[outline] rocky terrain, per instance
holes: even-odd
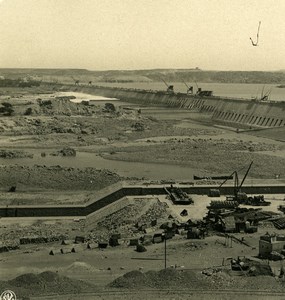
[[[77,168],[69,168],[58,166],[50,166],[38,165],[30,166],[8,165],[6,166],[0,166],[0,187],[3,189],[8,191],[11,186],[16,186],[19,191],[23,191],[28,188],[62,190],[99,190],[121,180],[120,176],[110,171],[92,168],[79,169]]]
[[[155,199],[145,198],[147,199],[134,199],[131,204],[125,206],[121,209],[105,217],[100,219],[92,226],[88,226],[84,229],[88,232],[88,238],[93,241],[108,240],[113,233],[119,233],[123,236],[127,237],[131,237],[140,235],[144,234],[144,230],[140,228],[140,225],[144,225],[152,231],[155,231],[163,221],[167,221],[168,214],[167,213],[167,205],[158,201]],[[161,220],[153,226],[151,224],[152,221],[157,221],[157,218]]]

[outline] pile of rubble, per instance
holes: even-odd
[[[173,268],[169,268],[158,271],[149,271],[145,273],[138,271],[133,271],[129,272],[118,278],[109,284],[109,287],[118,288],[126,288],[130,289],[141,288],[155,288],[159,289],[164,288],[168,288],[172,287],[176,289],[181,288],[194,289],[198,289],[200,290],[207,287],[207,285],[197,277],[196,273],[190,270],[177,269]]]
[[[157,201],[157,202],[152,205],[144,214],[137,219],[137,222],[139,223],[152,224],[150,223],[154,220],[160,219],[164,219],[168,217],[167,211],[168,206],[166,203]]]
[[[33,154],[22,151],[16,150],[0,150],[0,158],[14,159],[15,158],[33,158]]]
[[[76,150],[72,148],[68,147],[67,147],[65,148],[64,148],[58,151],[51,153],[52,156],[62,156],[75,157],[76,155]]]
[[[133,203],[128,205],[121,209],[105,217],[97,223],[97,224],[88,235],[88,238],[92,240],[108,240],[112,234],[119,233],[123,236],[133,237],[143,233],[151,228],[151,232],[158,228],[157,219],[166,220],[168,215],[166,211],[167,207],[167,204],[157,201],[153,203],[153,199],[136,199]]]

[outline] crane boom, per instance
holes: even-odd
[[[169,86],[164,79],[161,78],[161,79],[162,80],[168,89]]]
[[[222,187],[223,184],[227,182],[226,181],[232,178],[232,177],[236,172],[235,170],[231,175],[227,176],[229,177],[227,178],[220,184],[218,188]]]
[[[188,90],[189,88],[189,86],[187,84],[184,80],[182,80],[185,85],[187,88]]]
[[[250,170],[253,163],[253,161],[252,161],[249,166],[241,182],[241,183],[238,188],[238,190],[239,192],[241,188]]]

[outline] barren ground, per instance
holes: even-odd
[[[249,175],[249,180],[274,183],[284,182],[285,151],[283,142],[272,138],[269,134],[256,136],[198,123],[199,115],[183,111],[175,111],[170,109],[141,107],[141,114],[136,106],[128,104],[127,110],[114,101],[116,111],[106,111],[104,101],[98,101],[97,105],[90,106],[83,103],[71,103],[66,97],[57,98],[53,95],[59,88],[45,86],[31,89],[19,89],[1,88],[0,93],[0,103],[7,102],[13,104],[13,116],[0,116],[0,191],[1,205],[86,203],[99,195],[101,190],[126,179],[143,178],[150,180],[154,179],[153,171],[142,171],[137,163],[150,164],[156,170],[160,166],[174,167],[179,173],[182,167],[189,168],[189,174],[185,173],[180,179],[191,181],[193,175],[227,175],[240,168],[243,175],[250,161],[255,161]],[[96,249],[88,250],[86,244],[76,245],[75,253],[48,255],[51,249],[58,253],[62,247],[61,241],[32,245],[20,245],[20,249],[1,254],[0,265],[1,280],[9,280],[21,274],[42,272],[48,270],[93,284],[101,289],[118,277],[132,270],[160,270],[164,268],[164,244],[150,244],[144,253],[137,253],[134,247],[127,246],[127,239],[142,235],[133,228],[136,221],[150,221],[154,217],[164,223],[170,213],[183,222],[180,212],[184,207],[173,206],[169,200],[162,197],[158,199],[133,199],[112,215],[111,211],[103,218],[87,223],[86,219],[78,220],[73,218],[41,219],[26,218],[22,219],[0,218],[0,234],[3,241],[15,243],[20,237],[38,235],[49,236],[64,235],[66,239],[74,241],[75,236],[83,235],[93,243],[106,238],[119,227],[124,234],[120,246],[103,250]],[[283,287],[272,278],[254,279],[250,285],[235,277],[202,277],[201,270],[208,268],[221,267],[223,258],[245,255],[256,256],[258,252],[258,240],[261,233],[277,231],[270,224],[264,223],[257,234],[236,234],[239,238],[244,237],[251,247],[235,243],[232,248],[225,247],[223,237],[212,234],[204,240],[187,240],[182,234],[167,242],[167,266],[177,266],[181,269],[191,269],[205,283],[212,280],[221,290],[231,288],[234,283],[241,289],[251,290],[284,291]],[[209,198],[194,195],[195,204],[187,208],[191,219],[203,218]],[[124,295],[110,291],[96,296],[90,294],[90,299],[124,299],[133,297],[128,291]],[[160,299],[188,299],[190,294],[180,295],[146,291],[137,297],[156,295]],[[271,195],[272,206],[265,208],[276,211],[283,198],[279,195]],[[131,178],[121,176],[122,169],[130,166],[123,162],[133,162]],[[58,153],[68,147],[76,150],[76,156],[65,157]],[[278,275],[280,263],[271,263]],[[11,186],[17,186],[16,193],[7,193]],[[120,162],[117,174],[111,165]],[[199,294],[199,299],[209,299],[209,295]],[[64,246],[68,253],[72,248],[71,244]],[[165,178],[165,172],[161,170],[161,178]],[[280,179],[275,180],[275,174],[280,174]],[[32,113],[27,113],[28,107]]]

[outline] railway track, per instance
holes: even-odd
[[[263,290],[231,290],[227,289],[217,290],[208,290],[200,289],[202,290],[192,289],[147,289],[129,290],[122,290],[112,289],[110,290],[103,290],[98,292],[77,294],[51,295],[40,296],[30,297],[30,299],[46,300],[53,299],[63,300],[72,299],[84,299],[88,300],[95,299],[149,299],[145,297],[148,295],[152,299],[189,299],[193,297],[192,299],[215,299],[219,300],[224,299],[229,299],[233,300],[237,299],[241,299],[245,300],[250,299],[267,299],[265,300],[274,299],[285,300],[285,288],[283,292],[275,292]]]

